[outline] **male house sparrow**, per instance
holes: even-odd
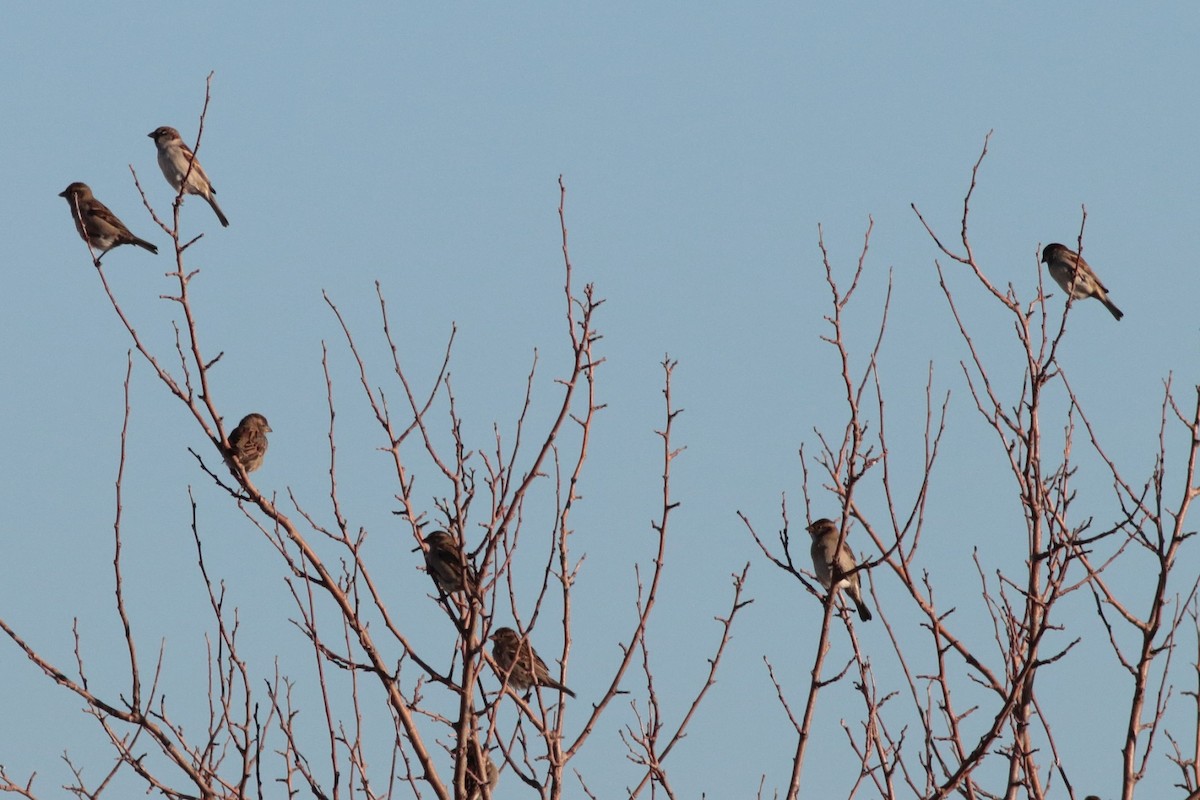
[[[248,474],[261,467],[268,446],[267,433],[272,431],[265,417],[257,413],[251,413],[244,417],[228,436],[230,447],[229,457],[239,462]]]
[[[834,590],[844,589],[856,606],[861,620],[865,622],[873,618],[862,598],[861,587],[858,572],[842,577],[856,566],[855,558],[847,543],[843,541],[841,547],[837,547],[839,535],[839,529],[835,523],[826,518],[815,520],[807,529],[812,536],[811,553],[815,573],[820,583],[826,590],[830,590],[834,572],[841,578]]]
[[[474,592],[476,576],[469,562],[464,557],[462,549],[454,538],[447,532],[439,530],[427,535],[424,539],[427,548],[424,555],[427,570],[440,592],[448,595],[466,588],[469,594]]]
[[[115,247],[125,244],[134,244],[155,254],[159,251],[156,246],[132,234],[126,226],[101,202],[95,198],[89,186],[80,182],[73,182],[58,196],[66,198],[78,232],[82,239],[102,255]]]
[[[527,640],[521,639],[512,628],[503,627],[496,630],[489,638],[493,643],[492,655],[502,673],[500,677],[516,690],[523,691],[527,690],[535,684],[560,690],[573,698],[577,696],[574,692],[551,677],[545,664],[533,649]]]
[[[167,181],[177,191],[187,174],[187,183],[184,193],[202,196],[212,208],[222,225],[227,227],[229,223],[214,198],[215,191],[205,172],[191,150],[183,141],[178,131],[170,126],[162,126],[147,135],[155,141],[158,153],[157,157],[159,165]],[[189,175],[189,163],[192,169]]]
[[[1094,297],[1101,301],[1118,322],[1123,316],[1123,312],[1109,300],[1106,289],[1087,262],[1075,252],[1058,243],[1050,243],[1043,249],[1041,261],[1047,264],[1050,275],[1064,291],[1070,291],[1072,298],[1079,299]]]

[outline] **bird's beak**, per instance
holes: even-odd
[[[151,132],[146,135],[150,138],[154,138],[155,134],[154,132]]]
[[[58,196],[63,198],[67,197],[67,193],[65,189],[64,191],[59,193]]]

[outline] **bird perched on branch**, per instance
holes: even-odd
[[[1081,256],[1060,243],[1050,243],[1043,249],[1041,261],[1047,264],[1050,275],[1063,290],[1069,292],[1074,299],[1094,297],[1101,301],[1118,322],[1124,316],[1123,312],[1109,300],[1106,287],[1100,281],[1093,270]]]
[[[469,595],[474,593],[476,584],[476,576],[458,541],[446,531],[438,530],[427,535],[424,539],[426,547],[424,555],[427,570],[440,592],[448,595],[466,589]]]
[[[247,473],[255,471],[262,465],[268,446],[267,433],[272,431],[265,417],[257,413],[251,413],[244,417],[228,436],[230,448],[228,457],[240,463]]]
[[[215,191],[208,177],[190,148],[185,144],[177,130],[168,126],[161,126],[147,135],[154,140],[158,151],[157,160],[165,178],[172,187],[178,191],[186,175],[187,181],[185,193],[201,196],[207,201],[223,226],[228,226],[229,222],[215,200]]]
[[[89,186],[81,182],[72,182],[59,196],[67,200],[78,232],[81,238],[93,248],[101,253],[101,257],[110,250],[123,244],[134,244],[155,254],[159,251],[156,246],[134,235],[110,209],[95,198]]]
[[[494,792],[499,780],[499,770],[490,755],[485,752],[484,757],[486,761],[484,768],[480,769],[477,757],[474,748],[467,748],[467,783],[469,794],[469,800],[480,800],[482,796],[482,789],[481,780],[486,776],[486,780],[490,793]]]
[[[863,601],[858,571],[848,574],[857,566],[854,556],[845,540],[838,549],[839,527],[829,519],[823,518],[817,520],[807,527],[807,531],[812,535],[811,553],[815,573],[820,583],[826,590],[830,590],[834,575],[839,577],[838,583],[832,590],[843,589],[855,604],[862,622],[872,620],[872,614]]]
[[[492,655],[501,672],[500,678],[506,681],[508,685],[520,691],[527,690],[536,684],[560,690],[573,698],[577,696],[574,692],[551,677],[545,664],[532,648],[528,641],[523,639],[511,628],[503,627],[493,632],[489,639],[493,642]]]

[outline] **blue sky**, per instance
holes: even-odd
[[[633,610],[633,563],[651,557],[649,521],[657,516],[663,355],[679,360],[673,391],[680,408],[671,560],[654,630],[660,675],[678,676],[665,701],[676,718],[698,682],[730,595],[729,575],[751,562],[747,608],[712,696],[670,764],[681,796],[749,796],[760,785],[785,788],[792,740],[762,664],[769,657],[801,705],[820,606],[762,559],[735,514],[741,510],[770,535],[786,492],[794,523],[802,513],[798,451],[843,422],[832,350],[820,342],[829,299],[817,244],[818,224],[840,275],[849,278],[869,219],[875,220],[862,296],[849,313],[860,364],[871,341],[890,270],[895,290],[881,368],[895,459],[918,465],[925,382],[932,362],[934,395],[953,394],[945,451],[935,479],[922,566],[946,581],[945,593],[983,624],[970,554],[997,565],[1020,565],[1022,520],[994,443],[973,411],[958,363],[966,355],[937,286],[936,251],[909,207],[912,202],[953,242],[972,164],[994,130],[973,204],[972,244],[994,283],[1034,297],[1040,244],[1075,241],[1087,205],[1086,254],[1127,316],[1119,325],[1096,302],[1076,305],[1062,360],[1115,460],[1138,477],[1152,466],[1164,378],[1186,389],[1197,382],[1196,267],[1198,225],[1195,82],[1200,11],[1188,5],[1110,8],[1081,4],[838,6],[781,3],[446,6],[126,3],[118,14],[100,6],[43,3],[7,9],[0,51],[4,181],[0,207],[10,230],[0,350],[10,457],[4,461],[0,613],[59,663],[70,665],[71,619],[77,616],[99,680],[122,675],[111,601],[111,526],[127,335],[113,316],[58,192],[81,179],[140,236],[167,245],[140,205],[129,164],[160,211],[170,202],[147,132],[171,124],[193,141],[207,73],[216,71],[201,156],[232,226],[221,230],[199,199],[184,204],[185,229],[206,234],[187,262],[203,272],[192,286],[207,348],[225,352],[215,386],[227,418],[262,410],[276,431],[258,485],[295,493],[326,514],[326,405],[320,346],[328,341],[338,390],[342,490],[394,566],[398,603],[430,637],[446,633],[392,515],[394,488],[323,289],[342,308],[383,381],[387,377],[373,284],[381,281],[409,375],[431,381],[453,324],[459,327],[452,369],[468,438],[486,448],[494,422],[510,433],[536,347],[538,413],[558,397],[552,380],[566,368],[557,179],[563,175],[576,282],[595,282],[602,307],[600,414],[575,522],[587,562],[578,590],[572,685],[584,697],[600,693]],[[164,635],[177,705],[187,707],[200,640],[176,629],[178,607],[203,608],[190,540],[187,485],[195,485],[210,555],[242,608],[263,676],[279,651],[307,669],[278,566],[263,541],[206,482],[186,449],[205,445],[194,425],[140,362],[135,364],[124,522],[134,614],[146,659]],[[47,718],[53,725],[0,729],[2,762],[17,775],[37,769],[45,797],[66,781],[61,752],[103,770],[109,754],[78,706],[0,643],[3,716]],[[1043,698],[1062,698],[1062,756],[1070,774],[1102,782],[1085,790],[1113,796],[1121,728],[1104,697],[1127,689],[1095,629],[1094,642],[1044,675]],[[142,335],[170,361],[172,341],[167,258],[124,247],[105,258],[106,272]],[[858,719],[850,687],[835,688],[822,704],[804,786],[808,796],[834,796],[853,780],[839,718]],[[639,779],[615,736],[626,712],[613,709],[578,765],[608,798]],[[1021,378],[1009,323],[960,272],[954,289],[1008,378]],[[1106,521],[1116,513],[1101,472],[1084,469],[1077,480],[1086,513]],[[885,688],[896,667],[881,626],[858,626]],[[1176,777],[1157,759],[1144,790],[1160,796]],[[831,497],[813,486],[816,516],[836,516]],[[877,590],[905,617],[900,592],[882,577]],[[1063,612],[1091,619],[1083,596]]]

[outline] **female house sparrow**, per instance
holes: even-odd
[[[261,466],[268,447],[267,433],[272,431],[265,417],[257,413],[251,413],[244,417],[228,436],[230,447],[229,457],[241,464],[247,473],[253,472]]]
[[[215,191],[205,172],[191,150],[183,141],[178,131],[170,126],[162,126],[147,135],[154,140],[158,151],[157,160],[166,180],[177,192],[187,174],[185,193],[202,196],[212,208],[222,225],[227,227],[229,223],[214,198]]]
[[[812,536],[811,553],[815,573],[820,583],[826,590],[830,589],[834,573],[841,577],[834,591],[843,588],[856,606],[861,620],[864,622],[872,620],[872,615],[862,599],[861,587],[858,572],[842,577],[856,566],[855,558],[847,543],[843,541],[841,547],[837,547],[839,535],[839,530],[836,524],[827,518],[815,520],[807,529]]]
[[[493,644],[492,655],[502,673],[500,677],[510,686],[520,691],[527,690],[536,684],[560,690],[573,698],[577,696],[574,692],[551,677],[545,664],[532,648],[528,641],[523,639],[511,628],[503,627],[498,629],[489,637]]]
[[[440,592],[448,595],[466,588],[469,595],[474,593],[476,584],[476,576],[469,562],[464,558],[464,554],[458,542],[448,532],[437,530],[424,537],[426,548],[424,555],[427,570]]]
[[[1064,291],[1069,291],[1074,299],[1094,297],[1101,301],[1118,322],[1123,316],[1123,312],[1108,299],[1107,290],[1084,259],[1060,243],[1050,243],[1043,249],[1041,261],[1047,264],[1050,275]]]
[[[115,247],[125,244],[134,244],[155,254],[159,251],[156,246],[132,234],[126,226],[101,202],[95,198],[89,186],[81,182],[73,182],[58,196],[66,198],[78,232],[82,239],[102,255]]]
[[[499,770],[490,755],[485,752],[484,756],[486,763],[483,770],[479,769],[478,759],[473,748],[468,748],[467,753],[467,785],[469,793],[469,800],[479,800],[484,795],[480,781],[486,773],[486,778],[490,796],[494,792],[499,780]]]

